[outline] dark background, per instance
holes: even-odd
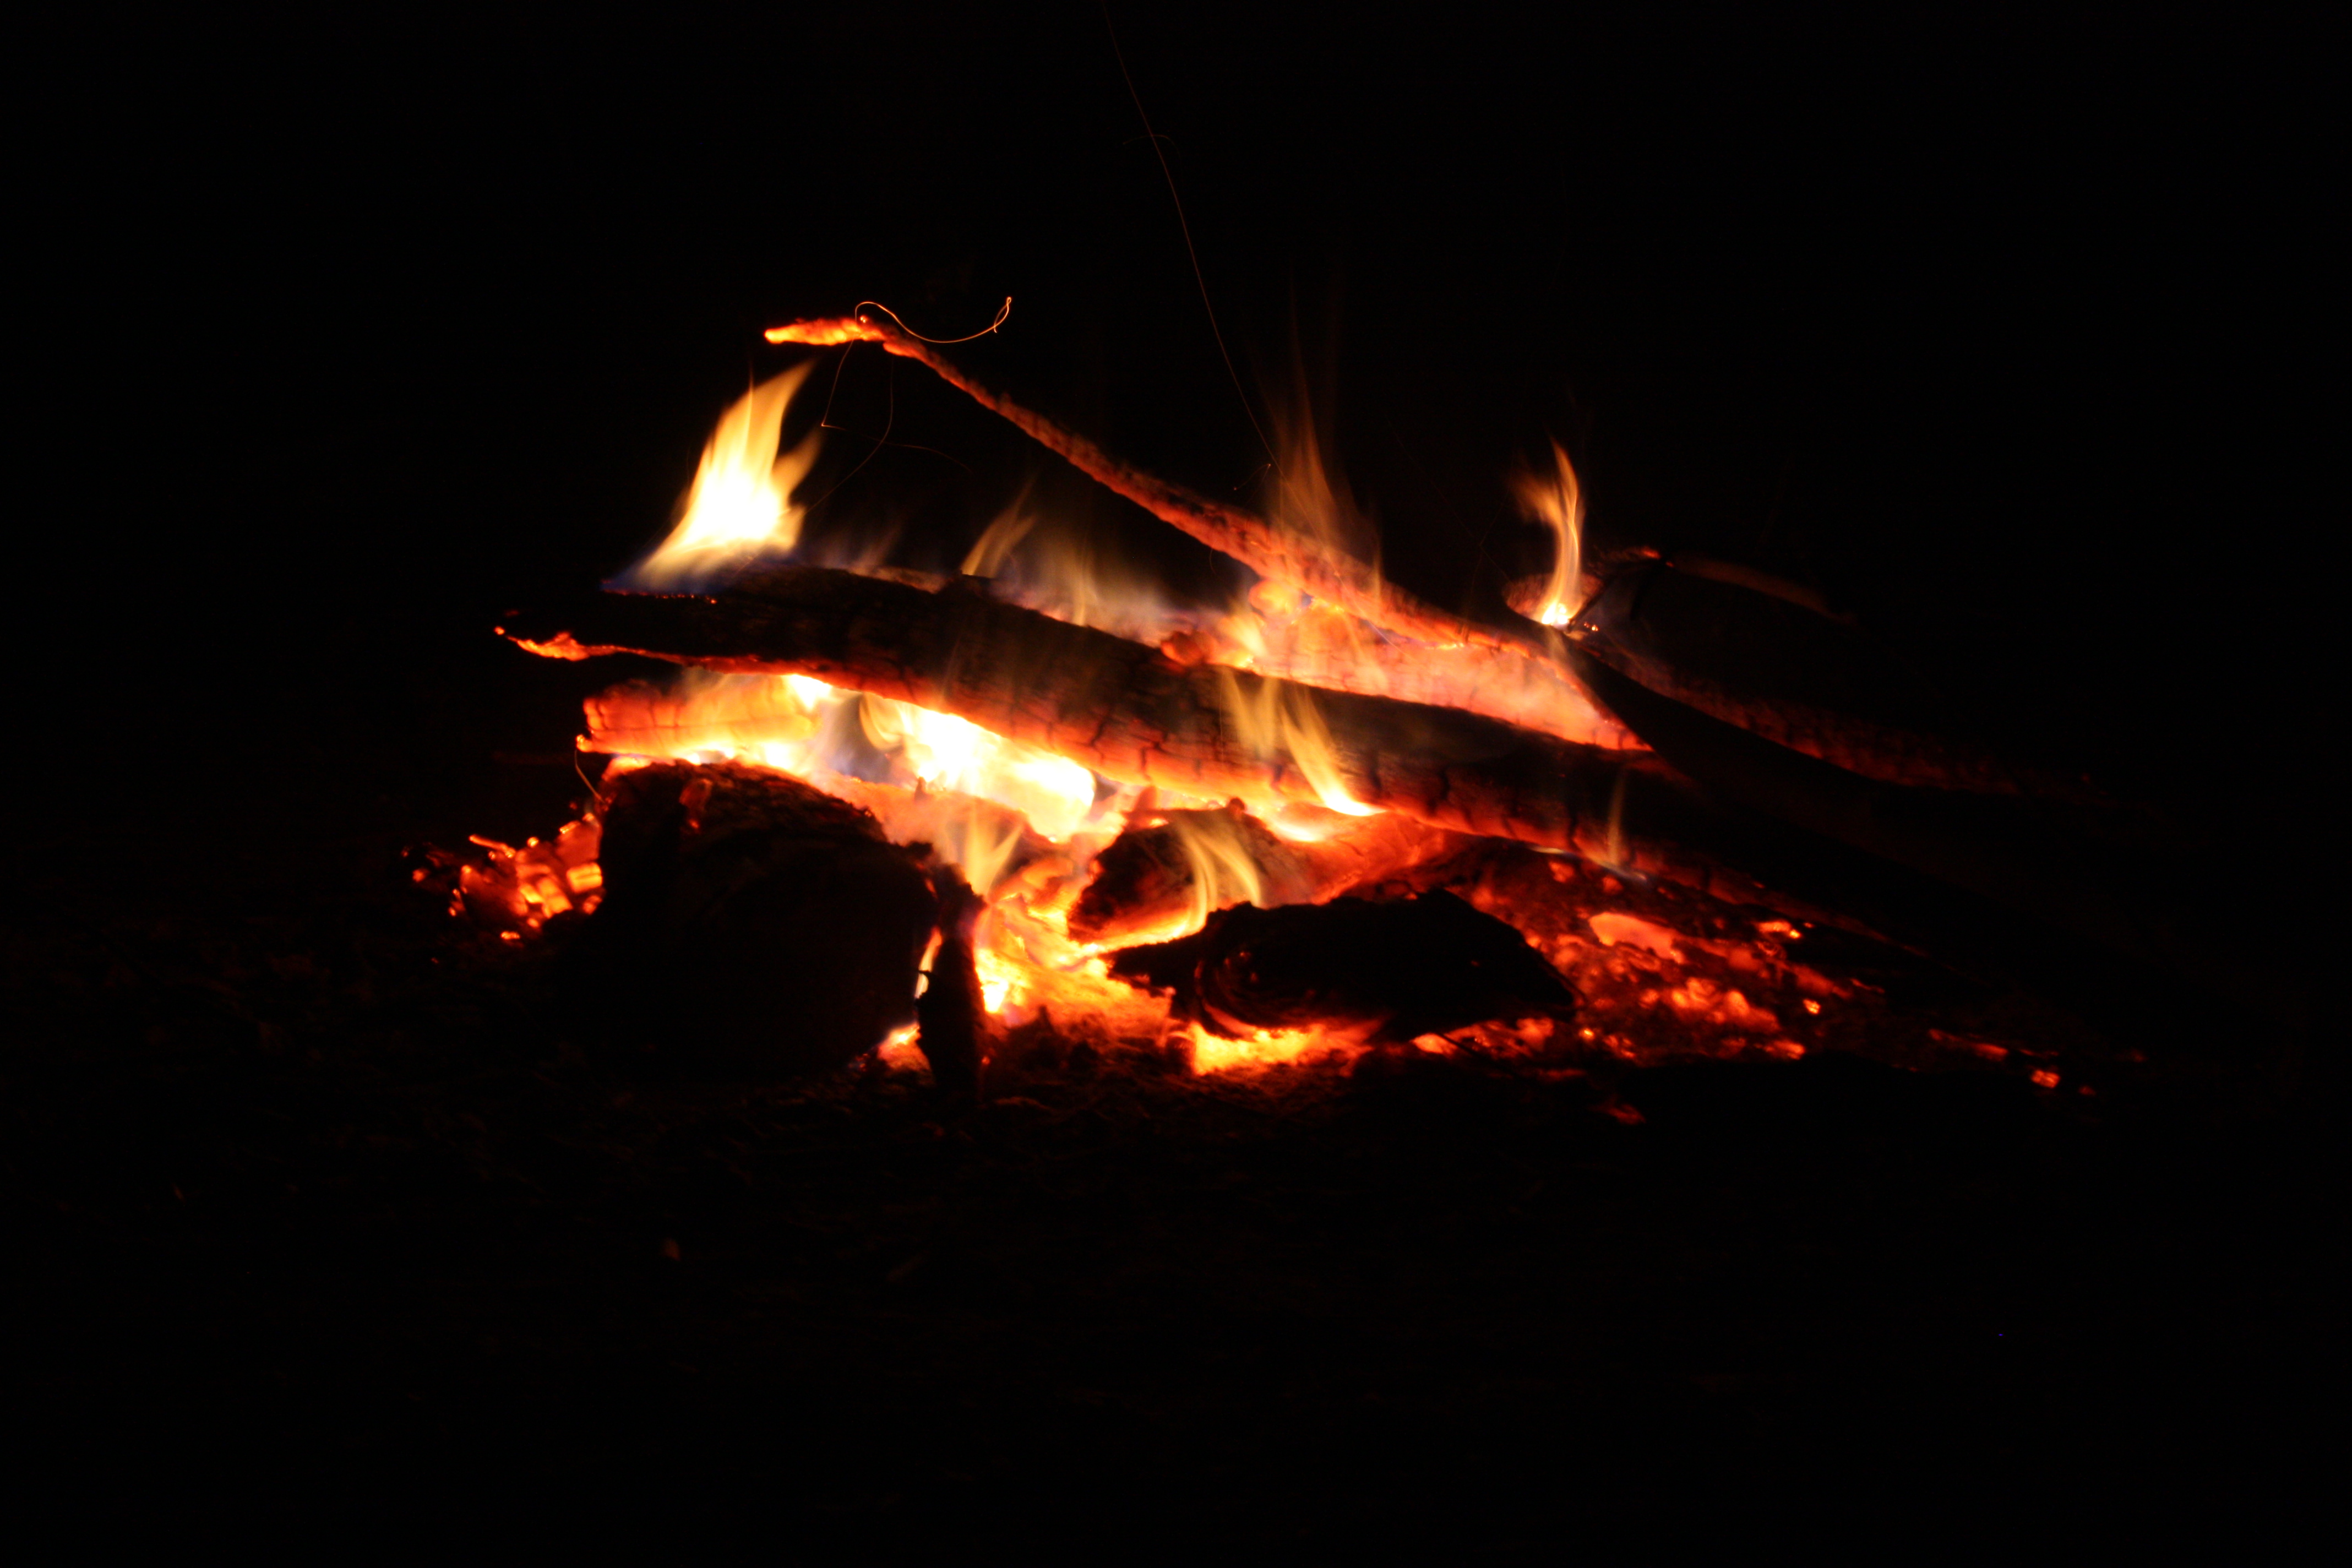
[[[1475,605],[1547,553],[1508,506],[1504,474],[1556,434],[1588,478],[1593,544],[1701,547],[1811,577],[2032,744],[2268,842],[2321,799],[2338,705],[2320,683],[2327,508],[2305,456],[2318,432],[2314,146],[2321,122],[2303,40],[2215,15],[2087,20],[1996,9],[1890,20],[1450,6],[1333,21],[1246,8],[1109,13],[1182,197],[1210,295],[1260,421],[1311,385],[1396,576],[1438,601]],[[577,685],[491,640],[499,610],[618,569],[660,534],[718,409],[790,356],[757,344],[761,326],[880,299],[934,337],[976,331],[1012,295],[1009,330],[957,352],[972,369],[1135,458],[1213,493],[1249,493],[1266,459],[1212,335],[1175,213],[1098,7],[961,9],[883,5],[618,24],[548,12],[436,23],[405,12],[134,28],[60,49],[26,80],[33,250],[48,275],[16,302],[36,345],[20,493],[26,679],[81,755],[180,778],[259,768],[368,772],[396,797],[473,775],[493,750],[561,747]],[[900,556],[946,565],[1038,460],[920,374],[866,352],[842,375],[828,486],[888,426],[893,441],[820,520],[852,531],[902,523]],[[1206,570],[1140,515],[1062,485],[1096,528],[1192,583]]]

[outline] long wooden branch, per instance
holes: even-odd
[[[1300,539],[1266,518],[1200,494],[1120,460],[1075,432],[972,379],[927,344],[887,321],[862,316],[803,321],[766,330],[768,342],[825,346],[866,342],[919,363],[1109,489],[1202,542],[1265,576],[1343,607],[1375,626],[1433,643],[1460,643],[1549,658],[1549,645],[1541,628],[1531,623],[1491,625],[1445,612],[1386,581],[1371,565],[1314,541]]]

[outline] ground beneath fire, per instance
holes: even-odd
[[[412,811],[281,784],[274,802],[133,819],[40,868],[6,918],[9,1252],[17,1263],[9,1399],[60,1477],[100,1482],[132,1511],[353,1505],[566,1510],[573,1524],[687,1531],[740,1509],[786,1540],[835,1532],[878,1544],[937,1525],[1023,1537],[1323,1542],[1436,1531],[1464,1548],[1532,1555],[1601,1531],[1664,1530],[1757,1504],[1858,1522],[1894,1506],[2158,1521],[2211,1507],[2257,1530],[2316,1476],[2304,1441],[2320,1358],[2317,1133],[2250,1082],[2153,1068],[2086,1100],[1990,1075],[1916,1075],[1840,1057],[1634,1071],[1614,1091],[1639,1123],[1599,1113],[1593,1085],[1497,1075],[1429,1058],[1403,1072],[1205,1081],[1109,1069],[1023,1084],[962,1114],[906,1079],[855,1074],[794,1089],[694,1089],[632,1084],[592,1066],[554,1030],[544,962],[470,939],[402,878]]]

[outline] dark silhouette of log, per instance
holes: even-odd
[[[937,902],[920,855],[890,843],[868,814],[779,773],[747,766],[664,763],[628,772],[616,782],[604,807],[604,900],[565,956],[572,1010],[629,1058],[682,1076],[751,1080],[792,1077],[835,1068],[878,1046],[891,1030],[915,1021],[917,966],[935,925]]]
[[[1702,560],[1688,570],[1665,562],[1640,561],[1616,569],[1576,616],[1574,642],[1589,655],[1647,689],[1788,749],[1880,782],[1939,789],[2089,800],[2088,786],[2019,762],[1970,732],[1974,728],[1957,705],[1881,641],[1767,576]],[[1599,700],[1572,660],[1569,672]]]
[[[2018,979],[2046,994],[2063,994],[2083,980],[2160,999],[2186,984],[2270,1009],[2285,1005],[2294,987],[2282,984],[2274,963],[2212,921],[2210,895],[2187,871],[2200,857],[2158,823],[2063,808],[2036,798],[1892,785],[1820,762],[1651,690],[1572,646],[1580,679],[1667,761],[1731,811],[1769,818],[1844,855],[1819,857],[1821,871],[1846,890],[1834,900],[1879,931],[1950,961]],[[2094,950],[2107,973],[2089,974]],[[1748,861],[1763,877],[1774,876],[1764,862]],[[1921,889],[1921,877],[1949,892]]]
[[[940,943],[933,956],[927,986],[916,1003],[919,1045],[940,1087],[961,1098],[977,1099],[991,1026],[976,967],[974,928],[982,902],[951,865],[935,861],[930,878],[937,900],[937,926]]]

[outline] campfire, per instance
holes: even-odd
[[[773,344],[869,345],[922,364],[1104,487],[1246,568],[1255,583],[1231,603],[1181,605],[1034,551],[1030,518],[1016,507],[990,526],[954,576],[810,560],[799,548],[820,433],[780,449],[814,360],[753,389],[721,417],[670,537],[598,595],[509,619],[502,635],[551,659],[637,654],[681,667],[672,681],[620,683],[587,701],[580,751],[605,762],[587,811],[543,838],[442,858],[456,912],[520,944],[572,927],[566,958],[601,1026],[698,1068],[751,1075],[823,1071],[865,1058],[971,1092],[984,1077],[1120,1058],[1196,1074],[1436,1055],[1554,1074],[1693,1056],[1793,1060],[1821,1047],[2013,1070],[2060,1086],[2052,1049],[2024,1035],[1927,1026],[1889,999],[1891,973],[2011,978],[2057,947],[2122,963],[2193,962],[2159,917],[2109,889],[2080,824],[2105,810],[2087,785],[2002,755],[1814,592],[1748,565],[1641,552],[1586,559],[1579,480],[1564,452],[1517,481],[1520,505],[1556,538],[1552,569],[1515,586],[1509,613],[1482,619],[1446,611],[1383,579],[1317,451],[1288,453],[1264,512],[1210,499],[1133,467],[979,383],[893,321],[863,315],[772,329]]]

